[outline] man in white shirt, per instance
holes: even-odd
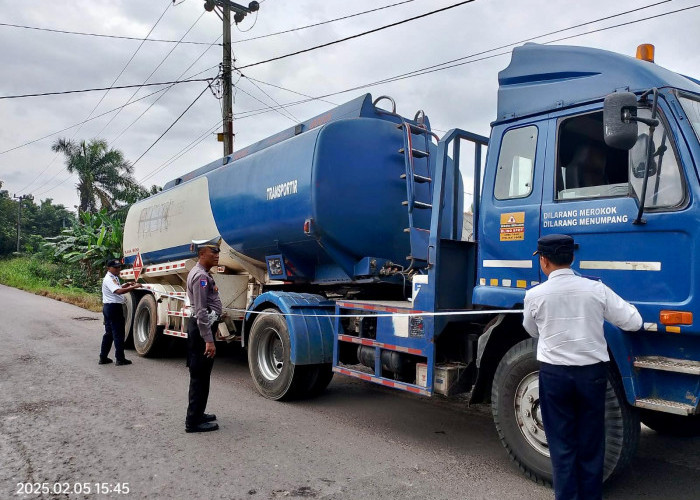
[[[525,296],[523,327],[534,337],[538,337],[537,358],[540,362],[539,383],[540,406],[553,467],[553,480],[556,499],[577,500],[602,499],[602,491],[605,436],[604,426],[608,363],[609,359],[603,326],[605,320],[624,330],[635,331],[642,327],[642,319],[635,307],[622,299],[603,283],[578,276],[571,269],[575,245],[571,236],[555,234],[539,238],[537,250],[542,271],[548,277],[547,281],[527,291]]]
[[[103,279],[102,285],[103,311],[105,330],[102,341],[99,359],[99,364],[108,364],[113,362],[108,355],[114,342],[116,365],[119,366],[133,364],[130,360],[126,359],[124,353],[125,323],[122,305],[125,301],[124,294],[142,286],[140,283],[133,282],[120,285],[119,274],[122,265],[120,259],[111,259],[107,264],[108,271]]]

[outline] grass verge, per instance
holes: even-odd
[[[18,257],[0,260],[0,283],[9,286],[68,303],[99,313],[102,309],[101,297],[99,294],[73,286],[69,269],[57,264],[30,257]]]

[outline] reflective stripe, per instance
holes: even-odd
[[[483,260],[482,267],[497,268],[532,268],[533,264],[531,260]]]
[[[584,269],[611,270],[651,271],[661,271],[661,262],[622,261],[580,261],[579,268]]]

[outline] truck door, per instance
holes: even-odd
[[[648,127],[640,124],[637,144],[630,152],[606,147],[603,137],[603,112],[593,107],[560,115],[551,121],[549,152],[544,184],[541,229],[541,234],[563,233],[573,236],[578,246],[573,267],[582,274],[599,278],[625,299],[636,303],[645,321],[656,327],[661,309],[683,309],[691,295],[692,231],[696,224],[689,207],[688,182],[680,158],[690,158],[673,120],[662,104],[659,125],[650,139]],[[643,224],[632,224],[637,215],[646,159],[646,145],[652,140],[655,156],[650,168]],[[639,116],[650,118],[650,109],[638,109]]]
[[[546,119],[519,124],[498,125],[493,128],[482,190],[482,205],[479,223],[479,252],[477,278],[473,299],[473,303],[498,307],[512,307],[523,302],[525,289],[539,281],[539,267],[532,255],[540,232],[540,216],[543,175],[548,131]]]

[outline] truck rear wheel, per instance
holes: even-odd
[[[248,353],[249,369],[256,388],[264,397],[274,400],[290,400],[308,395],[312,388],[318,384],[319,374],[316,369],[317,365],[307,365],[297,366],[291,362],[291,341],[286,321],[278,309],[270,308],[263,311],[255,320],[251,329],[248,345]]]
[[[133,336],[133,323],[135,308],[138,301],[138,297],[132,293],[124,294],[125,300],[124,306],[125,330],[125,336],[124,347],[130,349],[134,347]]]
[[[138,354],[144,357],[151,357],[156,355],[159,345],[162,340],[162,327],[157,326],[157,307],[155,299],[152,295],[148,294],[143,296],[137,305],[133,320],[132,335],[135,349]]]
[[[641,422],[658,433],[672,436],[689,437],[700,436],[700,416],[696,415],[692,416],[683,416],[645,409],[640,411]]]
[[[517,344],[508,351],[498,365],[492,386],[492,413],[499,437],[510,457],[527,477],[540,484],[552,484],[552,468],[539,405],[539,365],[536,359],[536,340],[528,339]],[[628,465],[636,451],[640,429],[638,412],[626,403],[623,387],[616,373],[610,370],[608,376],[608,386],[606,396],[606,440],[604,474],[605,481],[617,474]]]

